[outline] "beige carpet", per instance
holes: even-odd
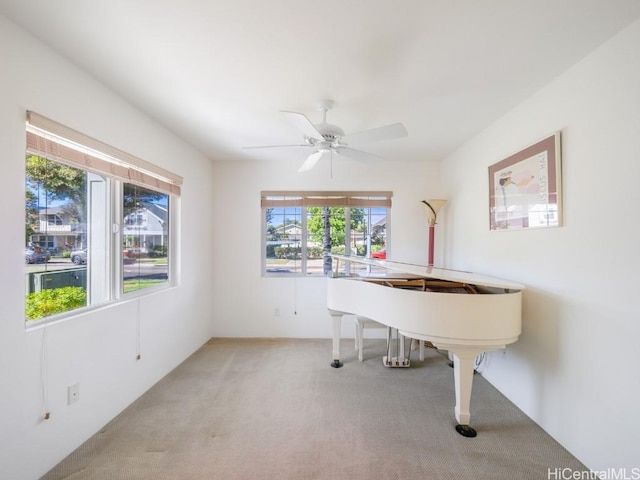
[[[409,369],[388,369],[380,362],[385,346],[382,340],[365,340],[364,362],[358,363],[352,341],[342,340],[344,368],[330,368],[331,340],[257,339],[213,339],[42,478],[47,479],[271,479],[399,479],[548,479],[549,469],[564,468],[583,471],[587,469],[545,433],[479,375],[474,378],[470,423],[478,432],[476,439],[464,438],[455,432],[453,372],[445,356],[430,348],[423,363],[414,355]]]

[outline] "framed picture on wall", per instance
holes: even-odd
[[[561,158],[560,131],[494,164],[489,167],[489,195],[490,229],[499,231],[562,226],[561,191]]]

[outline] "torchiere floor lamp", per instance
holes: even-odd
[[[447,200],[437,199],[431,199],[427,201],[422,199],[422,203],[426,204],[427,210],[429,229],[429,239],[428,262],[428,266],[434,266],[434,248],[435,226],[438,213],[442,207],[446,204]]]

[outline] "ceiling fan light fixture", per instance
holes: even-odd
[[[302,172],[313,168],[323,155],[329,153],[333,159],[334,152],[339,156],[366,162],[383,158],[371,153],[349,147],[352,141],[356,143],[364,143],[403,137],[407,136],[407,131],[401,123],[392,124],[347,135],[339,126],[327,123],[326,118],[327,111],[333,107],[333,100],[322,100],[319,105],[319,110],[323,112],[323,121],[318,124],[314,124],[302,113],[287,111],[281,111],[288,121],[303,134],[304,145],[279,145],[248,147],[243,148],[304,147],[312,147],[317,150],[309,156],[298,171]]]
[[[344,131],[339,127],[335,125],[330,124],[326,123],[327,122],[316,125],[316,127],[318,130],[326,140],[335,140],[340,138],[344,135]]]

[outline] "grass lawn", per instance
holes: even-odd
[[[141,289],[158,284],[162,283],[166,283],[167,280],[157,279],[137,279],[124,282],[123,287],[124,293],[135,291]]]

